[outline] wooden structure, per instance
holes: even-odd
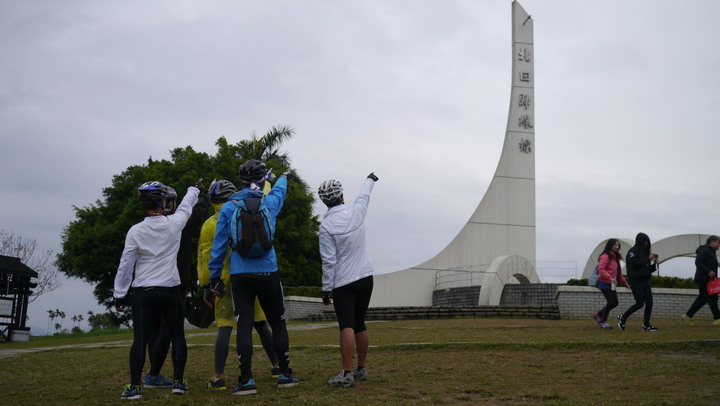
[[[33,293],[31,289],[36,288],[36,283],[31,282],[31,278],[38,278],[38,273],[21,262],[19,258],[0,255],[0,336],[7,341],[28,341],[30,328],[26,328],[27,309],[29,296]]]

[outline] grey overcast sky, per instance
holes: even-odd
[[[278,124],[290,125],[298,133],[285,145],[299,174],[314,188],[330,176],[344,183],[347,196],[354,198],[364,177],[373,170],[381,178],[373,193],[367,222],[370,254],[379,273],[405,269],[430,259],[455,236],[483,196],[497,165],[506,127],[510,93],[511,41],[511,0],[215,1],[0,1],[0,172],[0,228],[36,239],[44,249],[60,250],[60,232],[74,217],[73,207],[94,204],[115,174],[147,160],[168,158],[170,148],[188,146],[214,154],[214,141],[223,134],[233,143]],[[535,25],[537,261],[569,261],[570,270],[540,275],[544,282],[560,282],[579,275],[592,249],[606,237],[632,238],[640,230],[655,240],[686,233],[720,233],[716,212],[716,146],[720,56],[714,45],[719,32],[720,1],[527,0],[520,2],[533,18]],[[60,308],[70,316],[99,310],[87,283],[65,279],[63,287],[31,304],[29,323],[35,335],[46,332],[48,309]],[[677,276],[692,276],[692,261],[672,260],[666,268]]]

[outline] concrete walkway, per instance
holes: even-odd
[[[101,342],[97,343],[77,344],[32,348],[4,348],[0,347],[0,359],[10,358],[29,353],[75,348],[89,348],[112,347],[128,347],[132,344],[132,340],[120,340],[122,341]],[[287,325],[288,331],[293,331],[312,330],[337,327],[337,322],[331,323],[317,323],[309,324]],[[186,334],[186,338],[205,336],[214,336],[218,333],[215,331],[209,332]],[[188,344],[188,347],[197,346],[214,346],[214,344]]]

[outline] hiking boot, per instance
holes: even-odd
[[[689,326],[693,326],[694,324],[694,323],[691,317],[687,316],[686,314],[682,314],[681,317]]]
[[[602,323],[601,319],[598,313],[594,313],[592,316],[595,321],[599,324],[601,325]]]
[[[717,320],[714,320],[712,324],[715,325],[720,325],[720,319],[715,319]]]
[[[279,368],[275,367],[274,366],[271,370],[271,379],[277,379],[279,376],[280,372]]]
[[[658,331],[658,328],[657,328],[653,326],[648,324],[649,325],[643,325],[643,328],[642,326],[643,331]]]
[[[612,329],[612,326],[610,325],[606,322],[602,322],[600,325],[600,328],[605,329]]]
[[[121,399],[134,400],[141,398],[141,389],[139,385],[128,384],[124,386],[124,389],[120,396]]]
[[[366,368],[364,367],[357,366],[355,370],[353,372],[354,379],[358,381],[367,381],[368,379],[368,373]]]
[[[143,381],[143,387],[148,389],[157,388],[168,388],[173,386],[173,381],[167,379],[162,375],[155,376],[147,375]]]
[[[238,379],[239,383],[232,389],[231,394],[234,395],[247,395],[256,394],[257,392],[256,384],[253,378],[248,379],[244,384],[241,379],[241,378]]]
[[[280,373],[277,379],[277,387],[280,388],[292,387],[298,384],[299,380],[293,376],[291,368],[290,370],[289,368],[286,374]]]
[[[206,389],[219,390],[226,390],[226,384],[224,379],[222,378],[215,378],[213,377],[208,380],[206,387]]]
[[[173,385],[172,394],[176,394],[181,395],[188,391],[189,389],[187,382],[187,381],[183,379],[184,380],[175,380],[173,381]]]
[[[624,331],[625,329],[625,320],[624,322],[621,315],[618,315],[617,318],[617,322],[618,328],[619,328]]]
[[[327,381],[327,386],[340,387],[351,387],[355,386],[354,377],[353,373],[347,373],[346,375],[344,370],[340,370],[339,374]]]

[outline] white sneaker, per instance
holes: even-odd
[[[368,373],[366,368],[364,367],[358,369],[357,366],[353,371],[353,375],[355,380],[362,381],[367,381],[368,379]]]
[[[341,387],[352,387],[355,385],[354,381],[354,377],[352,373],[345,375],[343,370],[341,370],[338,375],[334,377],[327,381],[328,386]]]

